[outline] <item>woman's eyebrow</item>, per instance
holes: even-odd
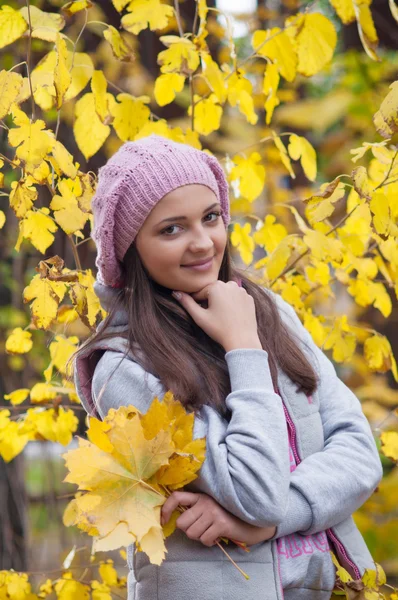
[[[177,220],[185,220],[188,218],[185,216],[174,216],[176,217],[172,217],[164,219],[157,224],[159,225],[164,222],[167,222]],[[212,208],[213,208],[221,203],[218,202],[214,203],[205,209],[204,208],[203,214]]]

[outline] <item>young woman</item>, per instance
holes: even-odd
[[[228,185],[221,167],[213,155],[154,134],[122,146],[99,171],[98,189],[92,202],[98,273],[94,288],[107,315],[73,358],[76,389],[87,413],[103,419],[111,408],[132,404],[145,413],[156,396],[161,400],[168,389],[195,415],[194,438],[207,436],[206,459],[195,482],[172,494],[162,507],[162,522],[166,523],[178,503],[188,508],[177,520],[177,530],[166,540],[167,554],[162,566],[151,565],[146,554],[128,547],[128,600],[325,600],[331,598],[336,579],[330,549],[355,579],[375,566],[366,545],[351,516],[372,494],[382,477],[382,467],[372,433],[357,398],[338,377],[331,362],[316,345],[291,306],[278,295],[253,282],[231,263],[228,241],[229,208]],[[247,581],[215,543],[223,536],[245,542],[251,547],[248,553],[231,543],[225,546],[229,554],[251,578]]]

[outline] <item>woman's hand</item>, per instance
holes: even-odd
[[[173,511],[180,505],[191,507],[177,518],[176,524],[178,528],[184,531],[189,538],[200,541],[205,545],[210,547],[216,544],[220,537],[225,537],[229,539],[244,542],[248,545],[252,545],[268,539],[274,535],[276,527],[262,528],[251,525],[241,520],[222,507],[210,496],[206,494],[181,491],[174,491],[166,500],[162,507],[161,514],[161,525],[167,523]]]
[[[181,296],[178,300],[191,316],[196,323],[200,327],[214,340],[224,347],[227,351],[235,347],[262,348],[258,335],[254,299],[248,294],[244,288],[239,286],[236,281],[224,282],[217,280],[192,295],[180,292]],[[205,300],[208,299],[208,308],[201,307],[198,302]]]

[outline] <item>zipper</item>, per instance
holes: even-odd
[[[348,564],[352,569],[355,574],[355,579],[361,579],[361,575],[359,570],[355,564],[348,558],[347,554],[343,545],[341,542],[333,532],[331,528],[326,530],[326,534],[330,537],[334,544],[338,554],[341,554]]]
[[[355,563],[349,558],[346,551],[344,546],[333,531],[332,528],[328,528],[325,532],[327,536],[329,536],[335,548],[337,554],[341,555],[349,566],[350,566],[354,574],[356,579],[361,579],[361,575],[359,570]],[[284,401],[277,387],[274,391],[280,396],[282,403],[285,415],[288,425],[290,429],[292,448],[295,459],[297,465],[302,461],[298,453],[296,445],[296,429],[294,424],[287,409]]]

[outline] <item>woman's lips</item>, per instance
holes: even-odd
[[[185,268],[191,269],[195,270],[200,271],[205,271],[212,267],[213,259],[214,258],[213,256],[210,260],[205,263],[201,265],[188,266],[182,265],[184,269]]]

